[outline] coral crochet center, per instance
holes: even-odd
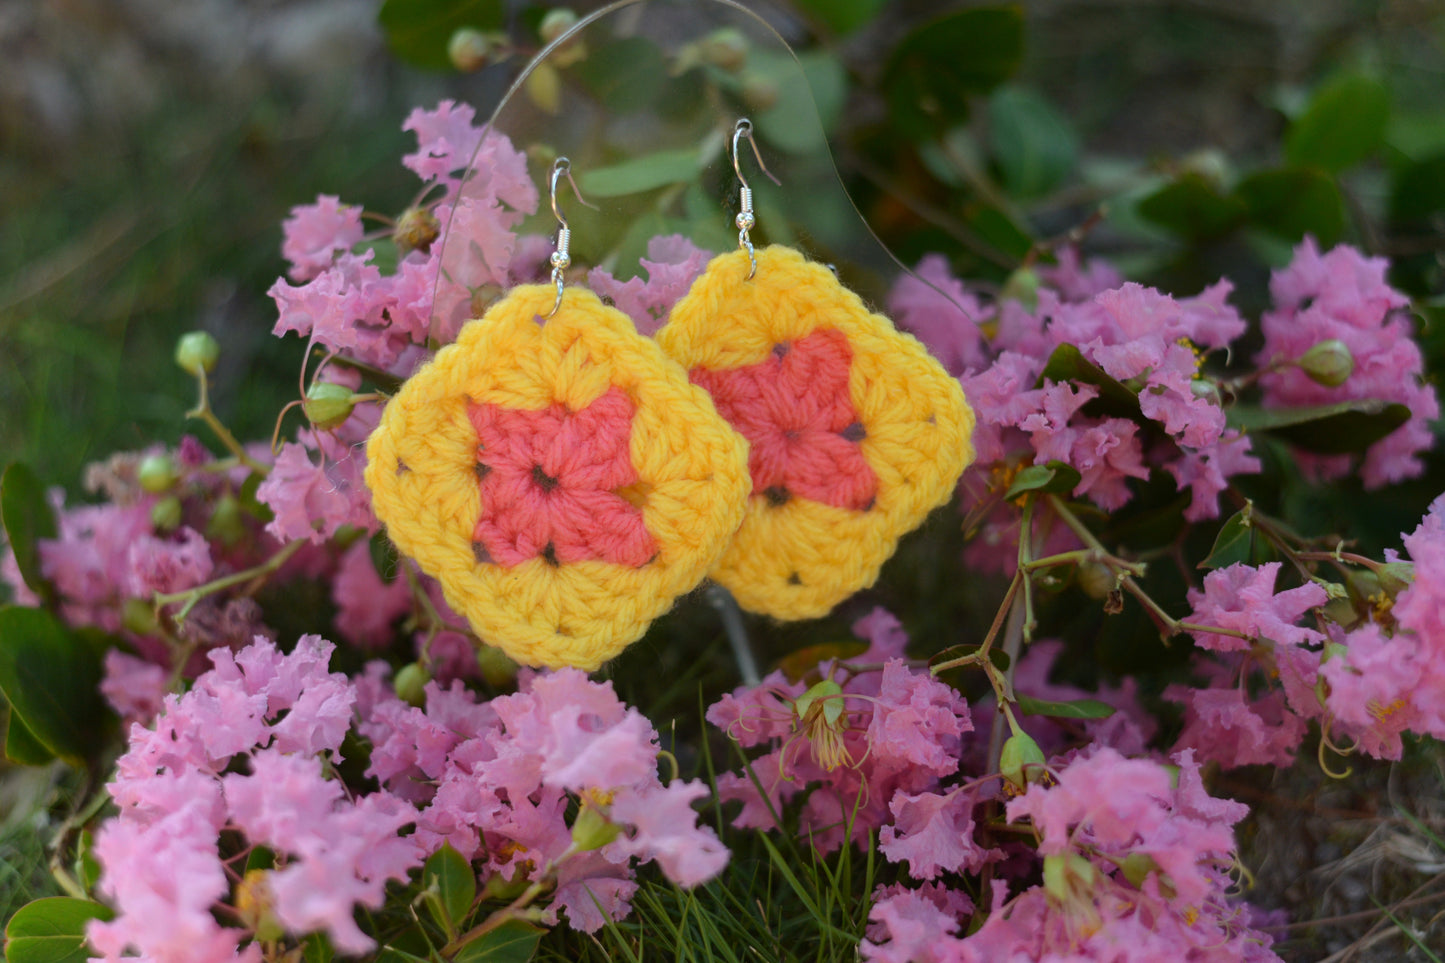
[[[472,403],[467,412],[478,438],[477,469],[482,508],[473,535],[477,558],[510,567],[539,556],[552,565],[597,560],[638,568],[657,554],[657,545],[645,526],[640,508],[628,499],[626,489],[639,481],[628,452],[635,405],[624,392],[615,387],[575,413],[560,403],[535,411],[510,409],[499,405]]]
[[[766,498],[771,505],[783,505],[795,495],[847,510],[864,511],[872,507],[877,495],[878,478],[864,457],[859,444],[866,434],[849,396],[849,371],[853,355],[846,336],[837,330],[818,330],[796,341],[778,343],[765,361],[730,370],[692,369],[689,377],[711,394],[720,413],[750,442],[749,465],[755,496]]]

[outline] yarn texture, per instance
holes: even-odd
[[[897,331],[887,318],[869,311],[825,266],[807,261],[798,251],[776,245],[757,251],[757,273],[750,282],[748,254],[740,250],[714,258],[655,338],[713,397],[719,411],[747,439],[753,490],[741,527],[711,575],[734,594],[742,608],[784,619],[818,618],[854,592],[872,585],[903,534],[920,525],[930,511],[947,501],[974,454],[971,437],[975,417],[959,385],[914,337]]]
[[[622,313],[601,303],[590,291],[569,288],[556,315],[540,324],[556,295],[550,284],[516,287],[405,383],[388,405],[368,443],[366,477],[375,510],[398,549],[440,582],[449,605],[467,618],[477,635],[522,664],[593,669],[634,641],[715,565],[743,517],[750,488],[746,443],[717,412],[708,396]]]

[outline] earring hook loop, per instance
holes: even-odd
[[[553,307],[543,319],[548,320],[558,312],[562,301],[564,288],[564,270],[571,265],[570,248],[571,228],[558,203],[558,188],[561,177],[565,176],[579,202],[596,211],[596,205],[588,203],[581,193],[572,174],[570,159],[562,155],[554,161],[550,177],[549,188],[551,209],[558,223],[558,231],[556,249],[548,259],[552,267],[551,280],[557,290]]]
[[[757,222],[753,206],[752,190],[741,168],[739,146],[742,139],[747,138],[759,168],[767,177],[780,186],[781,182],[768,169],[763,161],[757,142],[753,135],[753,125],[749,118],[740,118],[735,125],[731,147],[731,158],[735,173],[740,183],[740,210],[735,219],[735,224],[739,230],[739,247],[747,252],[750,263],[750,270],[746,280],[752,280],[756,273],[757,263],[754,246],[748,234]]]

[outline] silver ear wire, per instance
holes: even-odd
[[[763,173],[780,186],[781,182],[768,170],[762,159],[757,143],[753,136],[753,127],[749,118],[740,118],[736,123],[732,140],[731,150],[733,167],[740,184],[740,210],[735,219],[735,224],[739,230],[739,247],[747,252],[750,262],[750,271],[746,280],[750,280],[755,276],[757,265],[755,251],[748,232],[756,225],[752,191],[742,171],[739,156],[739,142],[745,136],[751,146],[756,160]]]
[[[551,279],[556,288],[556,297],[552,309],[544,316],[544,320],[552,318],[559,309],[562,301],[564,288],[564,271],[571,265],[570,250],[570,226],[558,203],[558,187],[561,177],[565,175],[579,201],[586,206],[596,208],[583,198],[572,175],[570,161],[566,156],[557,158],[554,162],[550,178],[550,201],[552,211],[559,224],[556,249],[548,259],[552,267]]]

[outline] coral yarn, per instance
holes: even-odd
[[[368,444],[367,480],[375,510],[398,549],[439,581],[450,606],[466,617],[478,636],[523,664],[594,669],[634,641],[715,565],[741,520],[750,490],[746,444],[717,413],[710,399],[621,313],[582,289],[567,289],[559,312],[539,325],[556,296],[553,286],[518,286],[413,376],[389,403]]]
[[[748,254],[738,251],[715,257],[655,337],[663,350],[713,393],[720,412],[749,440],[753,490],[742,525],[711,574],[747,609],[787,620],[822,616],[854,592],[872,585],[903,534],[918,526],[931,510],[946,502],[974,454],[971,442],[974,415],[959,385],[914,337],[898,332],[886,317],[872,313],[825,268],[787,247],[771,246],[757,252],[757,272],[750,282]]]

